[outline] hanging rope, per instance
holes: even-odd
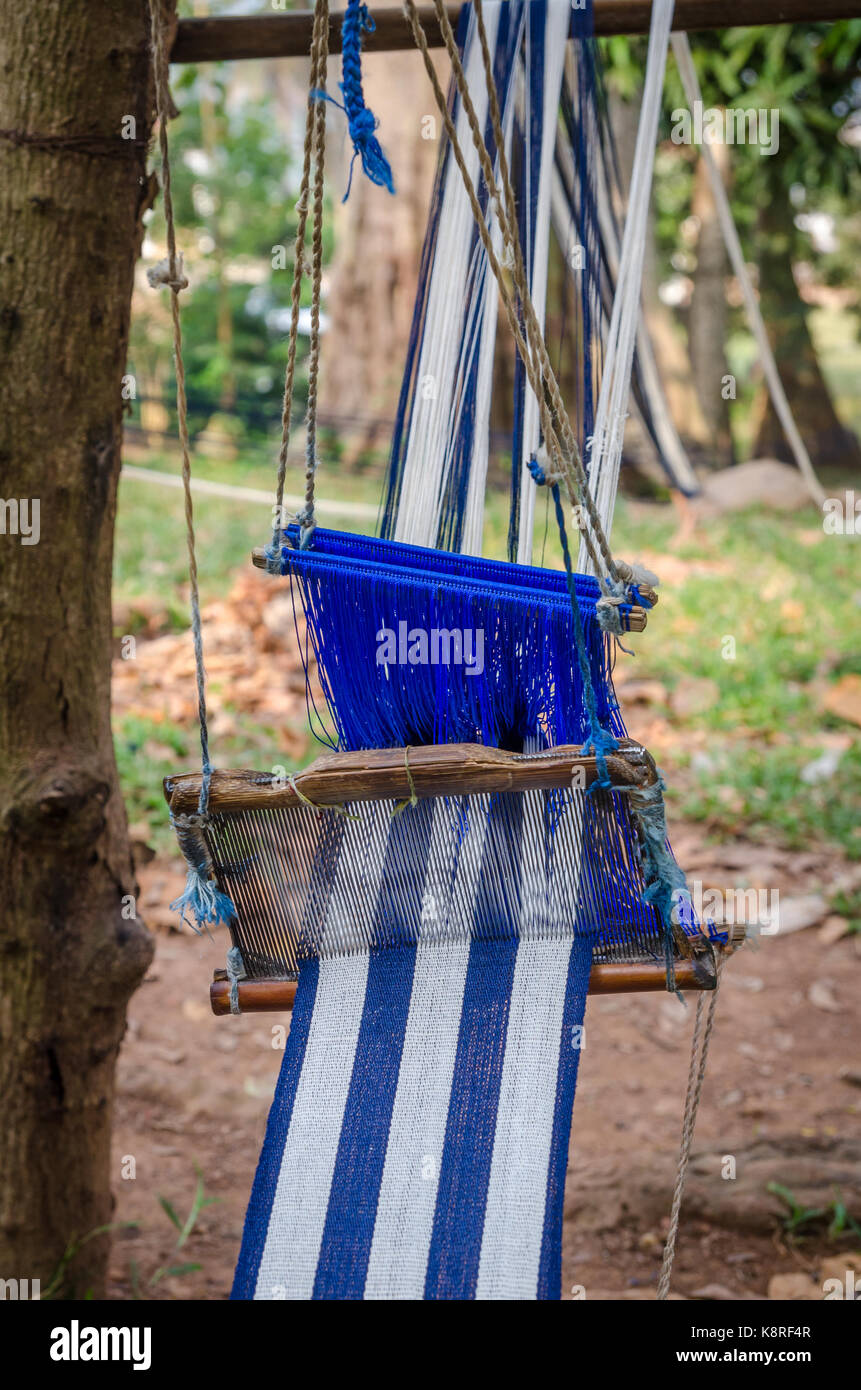
[[[234,911],[230,899],[219,890],[212,878],[208,852],[201,833],[207,822],[212,769],[209,748],[200,603],[191,482],[190,442],[187,419],[187,403],[179,303],[179,292],[189,286],[176,243],[167,125],[172,106],[169,85],[169,57],[160,0],[151,0],[151,33],[168,256],[147,273],[151,287],[168,286],[170,290],[177,397],[178,427],[182,460],[182,474],[190,588],[191,621],[195,661],[202,764],[202,774],[197,816],[172,818],[188,869],[185,891],[171,906],[198,931],[232,918]]]
[[[286,475],[292,422],[292,408],[302,284],[305,267],[305,242],[309,204],[312,159],[316,154],[320,160],[320,195],[322,199],[322,154],[325,142],[325,104],[317,94],[325,91],[328,50],[328,0],[316,0],[312,34],[310,87],[307,105],[300,195],[296,205],[298,215],[294,252],[294,266],[291,296],[291,318],[282,408],[282,428],[278,459],[275,514],[270,557],[277,558],[280,548]],[[313,527],[314,477],[316,470],[316,369],[315,365],[313,408],[310,393],[308,422],[312,443],[310,458],[306,447],[306,478],[304,519],[310,513]],[[314,247],[312,251],[312,332],[315,319],[315,296],[316,300],[316,332],[319,336],[319,310],[321,250],[319,264],[316,257],[317,217],[316,199],[317,185],[315,180]]]
[[[193,640],[195,659],[203,775],[198,810],[199,815],[206,816],[212,770],[209,751],[198,575],[191,487],[190,443],[187,419],[187,404],[178,293],[189,286],[183,271],[182,255],[177,252],[167,131],[167,124],[171,107],[169,84],[169,60],[159,0],[151,0],[151,32],[162,173],[162,184],[168,253],[167,258],[146,273],[151,287],[168,286],[171,292],[171,309],[177,396],[178,429],[181,449]]]
[[[318,63],[317,94],[314,111],[314,209],[312,239],[312,294],[308,373],[308,397],[306,419],[306,441],[305,504],[300,519],[300,545],[304,548],[309,543],[315,527],[314,501],[317,464],[317,421],[320,342],[320,301],[321,297],[325,143],[325,121],[326,111],[324,99],[328,53],[328,0],[321,3],[320,44]]]
[[[700,1103],[715,1015],[718,993],[725,961],[724,953],[722,949],[718,952],[715,987],[710,999],[701,1049],[699,1045],[704,1009],[702,991],[698,996],[692,1043],[677,1173],[672,1201],[670,1220],[657,1289],[657,1299],[662,1302],[668,1298],[680,1219],[680,1214],[697,1115]]]

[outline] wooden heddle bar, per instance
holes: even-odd
[[[171,53],[171,63],[187,64],[211,61],[309,56],[313,11],[298,11],[281,14],[180,19]],[[745,0],[744,7],[730,5],[726,0],[675,0],[674,28],[690,32],[731,27],[740,23],[747,26],[802,22],[823,22],[859,16],[859,0],[822,0],[818,5],[809,0]],[[651,12],[651,0],[594,0],[594,33],[599,36],[648,34]],[[400,7],[374,11],[376,30],[363,36],[363,51],[368,53],[410,50],[415,46],[411,30]],[[434,6],[419,6],[419,15],[431,49],[444,46]],[[331,52],[341,52],[341,13],[331,14],[329,46]],[[452,26],[456,26],[462,6],[448,5],[447,10]]]

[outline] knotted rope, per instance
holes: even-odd
[[[373,33],[375,29],[375,23],[366,5],[359,0],[348,0],[342,23],[342,81],[339,85],[344,97],[344,110],[347,116],[349,132],[354,149],[344,201],[349,197],[355,160],[360,157],[364,173],[375,185],[385,187],[391,194],[395,192],[391,167],[375,135],[378,123],[374,115],[365,105],[362,82],[361,54],[363,32]]]

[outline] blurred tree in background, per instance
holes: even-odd
[[[860,19],[835,23],[747,27],[693,35],[691,43],[705,107],[779,111],[777,149],[766,156],[757,144],[712,145],[724,172],[746,258],[754,267],[764,315],[784,385],[814,462],[861,468],[859,442],[839,418],[822,374],[810,322],[811,305],[827,301],[854,315],[856,339],[860,306],[857,269],[861,253],[861,27]],[[667,302],[675,305],[686,332],[695,384],[718,458],[725,463],[729,412],[720,395],[726,347],[736,336],[735,373],[744,377],[753,355],[738,294],[724,292],[729,271],[697,147],[671,143],[672,112],[688,106],[674,62],[668,64],[662,144],[657,156],[655,183],[657,266]],[[748,453],[791,458],[764,388],[740,383],[739,404],[731,409],[735,433],[744,435]],[[628,102],[638,100],[646,41],[614,37],[600,43],[609,90]]]

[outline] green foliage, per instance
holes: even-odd
[[[847,118],[861,107],[861,18],[833,23],[741,27],[693,35],[691,46],[705,107],[779,111],[779,146],[776,153],[765,157],[756,144],[735,144],[731,150],[731,192],[734,215],[748,260],[761,260],[763,246],[762,210],[780,206],[780,232],[769,232],[771,252],[813,264],[818,280],[828,284],[853,284],[861,247],[861,171],[858,148],[844,140]],[[664,140],[656,164],[657,235],[665,272],[684,263],[687,253],[680,227],[690,207],[696,148],[669,144],[672,111],[688,107],[674,61],[668,62],[662,130]],[[644,40],[616,38],[600,42],[609,86],[627,101],[637,96],[645,59]],[[837,247],[829,252],[815,249],[807,217],[813,212],[833,215]]]
[[[190,283],[182,322],[191,433],[204,429],[220,408],[241,423],[243,437],[262,438],[279,418],[289,317],[298,184],[285,108],[276,98],[271,70],[255,64],[241,69],[241,77],[232,63],[181,68],[172,88],[179,114],[170,129],[172,186],[179,241]],[[137,377],[139,395],[171,396],[164,386],[163,365],[170,360],[170,328],[163,302],[142,296],[134,314],[129,352],[129,371]],[[165,244],[163,210],[160,198],[147,219],[147,235],[159,248]],[[306,386],[302,365],[306,344],[300,339],[296,408],[301,412]],[[327,220],[324,256],[329,255],[331,238]],[[311,290],[306,279],[303,303],[308,304]]]
[[[171,1202],[162,1195],[158,1194],[159,1203],[178,1233],[173,1248],[173,1253],[177,1254],[183,1247],[193,1232],[202,1211],[209,1206],[222,1200],[218,1197],[205,1195],[204,1183],[200,1168],[196,1165],[197,1182],[194,1197],[185,1221],[181,1220]],[[199,1263],[189,1262],[177,1264],[172,1262],[155,1270],[148,1282],[148,1288],[153,1289],[166,1277],[181,1277],[199,1270],[203,1267]],[[139,1277],[135,1275],[133,1285],[138,1291],[135,1296],[140,1297]]]
[[[41,1301],[62,1300],[66,1295],[66,1274],[69,1266],[82,1248],[95,1238],[117,1230],[138,1228],[139,1223],[134,1221],[111,1223],[94,1228],[82,1237],[74,1236],[70,1238],[62,1255],[45,1288],[41,1290]],[[88,1289],[83,1297],[88,1301],[92,1299],[92,1290]]]
[[[836,1242],[842,1239],[856,1239],[861,1237],[861,1228],[851,1215],[840,1191],[834,1187],[834,1198],[824,1207],[805,1207],[785,1185],[772,1181],[767,1184],[767,1190],[778,1198],[786,1208],[786,1214],[782,1220],[783,1229],[794,1243],[821,1232],[824,1222],[829,1220],[825,1232],[829,1241]]]

